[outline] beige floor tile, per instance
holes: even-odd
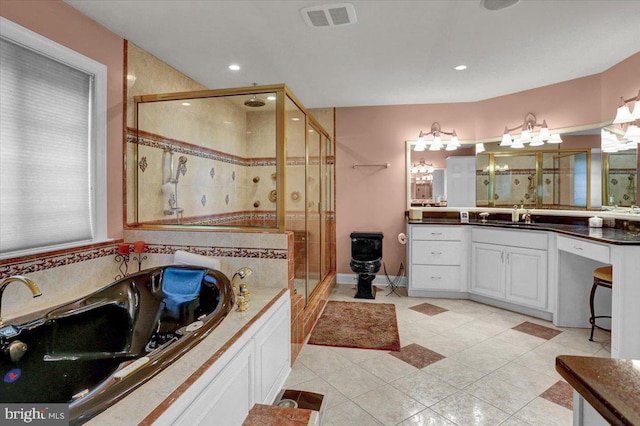
[[[298,357],[299,362],[319,376],[323,376],[330,372],[342,369],[350,365],[354,365],[352,362],[337,353],[330,347],[306,344]]]
[[[501,426],[531,426],[530,424],[513,416],[512,416],[504,422],[499,425]]]
[[[384,382],[376,376],[360,367],[354,364],[346,368],[334,371],[321,377],[347,397],[352,399],[360,395],[382,386]]]
[[[545,391],[551,386],[557,382],[556,378],[513,362],[498,369],[490,374],[491,378],[506,382],[527,392],[532,392],[538,395]]]
[[[509,342],[495,337],[484,341],[473,347],[472,349],[476,349],[496,356],[508,360],[514,360],[530,350],[530,349],[525,346]]]
[[[296,362],[293,367],[285,383],[284,388],[290,388],[295,385],[312,380],[318,377],[315,373],[306,367],[304,365],[302,362]]]
[[[497,338],[495,339],[501,340],[514,345],[530,350],[534,349],[539,346],[547,342],[547,340],[511,329],[507,329],[493,337]]]
[[[425,341],[425,339],[428,339],[435,335],[436,333],[430,330],[426,330],[421,324],[411,323],[403,323],[398,325],[399,332],[400,338],[401,346],[405,346],[412,343],[417,343],[420,341]]]
[[[472,344],[451,337],[440,335],[433,335],[427,338],[417,338],[415,343],[416,343],[433,351],[445,356],[451,356],[456,353],[460,352],[472,346]],[[405,345],[402,341],[401,345]]]
[[[591,355],[603,348],[602,347],[604,343],[596,341],[589,341],[590,329],[569,329],[549,341],[553,342],[562,346],[572,348],[586,353]]]
[[[425,406],[390,385],[386,385],[361,395],[353,399],[354,402],[381,422],[386,425],[394,425],[420,412],[426,408]]]
[[[462,391],[448,397],[431,407],[432,410],[458,425],[470,426],[475,425],[489,426],[490,425],[498,425],[509,417],[508,414],[489,404],[477,398]]]
[[[448,396],[458,391],[457,388],[434,376],[423,371],[418,371],[390,383],[394,387],[419,402],[428,407],[438,402]]]
[[[509,414],[513,414],[525,406],[539,395],[535,392],[522,389],[508,383],[489,376],[487,376],[467,386],[464,391],[496,407]]]
[[[463,314],[458,313],[454,311],[448,311],[437,315],[430,317],[430,325],[433,327],[437,327],[437,330],[443,331],[441,330],[447,329],[454,328],[475,320],[474,317]]]
[[[401,423],[399,423],[399,426],[457,426],[453,423],[429,409],[425,409],[419,413],[405,420]]]
[[[415,367],[387,353],[384,353],[359,364],[360,367],[376,376],[386,383],[388,383],[410,374],[419,370]]]
[[[515,418],[533,426],[571,426],[573,423],[573,418],[572,411],[554,403],[541,398],[536,398],[530,403],[515,414]]]
[[[353,348],[333,347],[332,351],[337,354],[341,357],[347,359],[353,363],[358,364],[366,360],[377,357],[388,352],[384,350],[372,350]]]
[[[479,345],[477,345],[453,355],[449,358],[471,367],[480,372],[487,374],[509,363],[509,359],[501,357],[495,354],[489,353],[479,349]]]
[[[383,351],[305,345],[285,384],[285,388],[306,390],[326,395],[328,405],[324,420],[324,425],[433,425],[498,425],[511,426],[542,425],[571,425],[571,411],[537,396],[563,378],[555,371],[555,357],[560,354],[610,357],[610,334],[596,329],[595,343],[587,341],[590,329],[571,329],[555,327],[549,322],[468,300],[452,299],[408,298],[405,289],[400,289],[404,297],[378,292],[375,300],[362,300],[368,303],[393,303],[396,307],[401,343],[403,347],[414,343],[448,357],[419,370]],[[549,341],[510,329],[525,321],[564,331]],[[338,285],[332,292],[330,300],[354,301],[355,285]],[[449,311],[430,317],[408,308],[424,303],[439,306]]]
[[[450,358],[447,358],[422,369],[422,371],[435,376],[442,380],[459,389],[463,388],[485,376],[485,374],[475,369]]]
[[[365,425],[370,426],[382,425],[382,423],[377,420],[372,416],[352,401],[347,401],[335,407],[328,408],[325,412],[323,419],[323,426]]]

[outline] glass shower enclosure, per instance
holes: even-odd
[[[318,284],[335,269],[334,182],[334,139],[284,84],[229,89],[143,95],[134,97],[134,129],[128,133],[127,154],[127,191],[126,222],[130,228],[162,228],[261,229],[266,232],[292,232],[294,236],[294,265],[295,291],[309,298]]]

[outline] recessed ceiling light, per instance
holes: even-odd
[[[192,105],[188,102],[182,102],[181,105],[184,106],[189,106]]]
[[[232,64],[231,66],[230,64],[228,68],[233,71],[235,71],[240,70],[240,66],[236,64]]]
[[[276,100],[276,97],[274,96],[269,96],[268,95],[267,100],[272,101]]]
[[[459,65],[454,67],[455,70],[459,71],[467,69],[467,66],[465,65]]]

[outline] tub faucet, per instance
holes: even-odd
[[[17,275],[4,279],[0,284],[0,327],[3,323],[1,312],[2,302],[2,296],[6,287],[11,283],[15,281],[17,282],[21,282],[26,285],[30,289],[32,293],[34,298],[42,295],[41,291],[33,281],[23,276]]]

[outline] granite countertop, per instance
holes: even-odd
[[[561,355],[556,358],[556,369],[579,394],[610,423],[614,425],[640,425],[640,360],[629,360]]]
[[[188,352],[153,378],[135,390],[126,397],[92,419],[87,424],[92,426],[99,425],[128,424],[152,424],[197,378],[197,371],[201,366],[215,362],[236,339],[245,330],[253,323],[286,292],[284,288],[266,288],[256,285],[250,287],[251,299],[245,312],[238,312],[234,310],[201,342]]]
[[[592,228],[586,225],[566,223],[547,223],[543,222],[537,223],[527,224],[523,222],[514,222],[503,220],[489,220],[485,223],[478,221],[472,220],[468,223],[461,223],[459,219],[441,218],[425,218],[417,220],[409,219],[407,223],[413,225],[469,225],[485,227],[492,227],[527,230],[552,231],[569,236],[583,238],[610,244],[627,245],[640,245],[640,226],[627,229],[613,228],[606,227],[600,228]]]

